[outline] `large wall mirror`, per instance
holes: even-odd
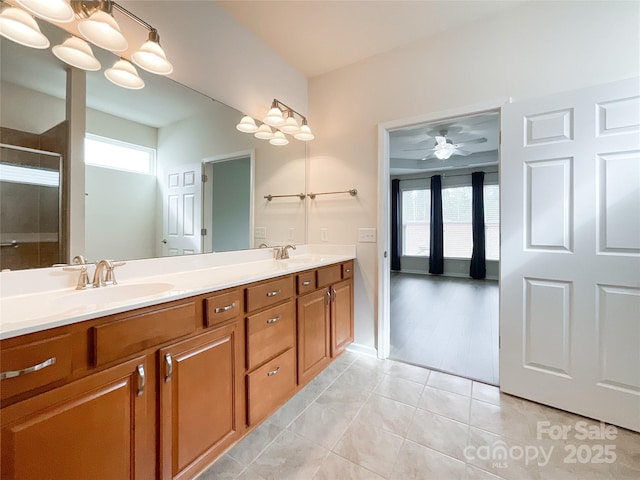
[[[245,249],[288,243],[304,243],[306,231],[305,201],[294,196],[267,201],[264,196],[297,194],[305,191],[306,143],[293,140],[286,146],[275,146],[234,129],[243,113],[171,80],[138,70],[146,85],[142,90],[127,90],[110,83],[102,72],[118,59],[111,53],[93,48],[103,67],[101,71],[76,74],[69,83],[67,67],[48,50],[29,49],[2,38],[0,42],[1,64],[1,169],[0,267],[12,269],[43,267],[66,262],[80,253],[92,262],[103,258],[122,260]],[[74,208],[64,208],[73,197],[69,189],[71,171],[84,174],[84,215],[74,215]],[[85,126],[84,162],[75,162],[68,138],[77,124]],[[68,103],[79,91],[86,104],[82,121],[70,121]],[[52,45],[61,43],[69,34],[51,25],[42,26]],[[70,231],[81,232],[80,239],[70,243],[68,235]]]

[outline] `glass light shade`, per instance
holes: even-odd
[[[128,47],[128,43],[126,39],[120,31],[120,28],[113,16],[99,9],[87,18],[78,23],[78,30],[87,40],[100,47],[112,51],[125,51]]]
[[[312,133],[309,126],[305,124],[304,124],[300,127],[300,131],[296,134],[294,135],[294,139],[295,138],[302,141],[309,141],[314,139],[315,137]]]
[[[50,43],[46,36],[42,34],[34,18],[28,13],[23,10],[12,7],[6,7],[0,14],[0,35],[19,44],[32,48],[45,49],[49,47]]]
[[[120,59],[110,68],[104,71],[104,73],[107,79],[113,83],[124,88],[133,89],[140,89],[144,87],[144,81],[139,76],[134,66],[126,60]]]
[[[74,17],[74,13],[73,10],[68,2],[64,0],[15,0],[15,2],[29,12],[47,21],[65,23],[72,21]]]
[[[273,139],[274,135],[271,129],[268,125],[264,124],[259,127],[259,129],[255,132],[254,136],[257,138],[267,140]]]
[[[452,144],[446,143],[447,144],[437,145],[434,152],[434,153],[437,158],[441,160],[445,160],[451,157],[454,151],[454,148]]]
[[[286,120],[284,124],[280,127],[279,128],[282,132],[293,135],[297,134],[300,130],[300,126],[299,126],[297,121],[296,120],[293,116],[289,116]]]
[[[101,64],[95,57],[89,44],[80,38],[72,36],[59,45],[53,46],[52,51],[55,56],[64,62],[79,69],[90,71],[96,71],[101,68]]]
[[[236,126],[236,129],[242,132],[247,133],[254,133],[258,131],[258,128],[253,118],[249,116],[244,116],[241,120]]]
[[[283,146],[288,144],[289,142],[287,138],[285,136],[281,131],[276,131],[272,139],[269,140],[269,143],[273,145],[279,146]]]
[[[264,118],[264,122],[268,125],[275,126],[275,127],[283,125],[285,122],[282,112],[278,107],[272,107],[267,113],[266,117]]]
[[[132,54],[132,61],[138,66],[152,73],[160,75],[167,75],[173,72],[173,66],[167,59],[164,51],[157,41],[148,40],[141,46],[139,50]]]

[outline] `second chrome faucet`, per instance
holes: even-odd
[[[275,259],[280,260],[289,259],[289,249],[291,249],[296,250],[296,249],[295,245],[290,244],[281,247],[279,246],[274,247],[274,253]]]
[[[89,288],[98,288],[104,286],[117,284],[114,269],[125,264],[125,262],[114,262],[110,260],[104,259],[97,262],[92,281],[89,281],[88,268],[88,264],[82,264],[70,267],[65,267],[64,270],[71,271],[80,271],[80,274],[76,288],[78,290],[83,290]]]

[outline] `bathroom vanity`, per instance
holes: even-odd
[[[287,262],[269,259],[157,276],[152,281],[126,280],[100,298],[97,291],[74,292],[71,288],[46,294],[4,298],[0,368],[2,479],[187,479],[193,478],[226,450],[263,421],[338,356],[353,339],[353,254],[298,256]],[[25,315],[34,317],[25,327],[13,326],[7,312],[16,313],[21,307],[10,302],[23,302]],[[123,300],[129,291],[147,294],[144,298]],[[67,310],[47,314],[46,309],[62,304]],[[161,293],[153,293],[165,284],[173,288]]]

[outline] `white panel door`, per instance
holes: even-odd
[[[163,255],[167,256],[184,255],[201,253],[202,193],[202,180],[201,165],[197,164],[181,165],[166,171],[162,176],[163,208]]]
[[[503,391],[640,432],[640,80],[633,79],[568,93],[513,103],[502,109],[501,186],[501,274],[500,317],[501,321],[500,384]]]

